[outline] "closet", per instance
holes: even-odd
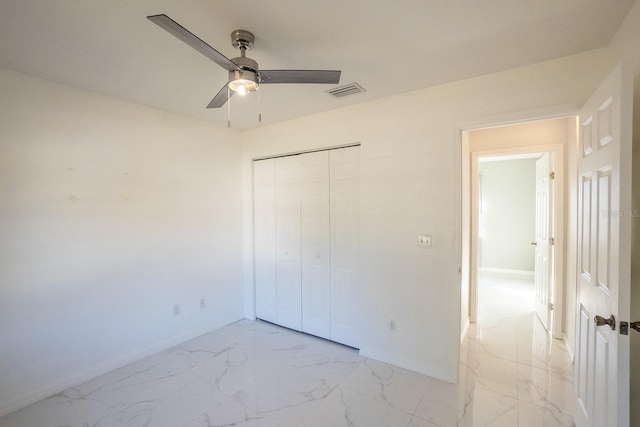
[[[254,161],[254,237],[256,316],[261,319],[358,348],[356,325],[356,319],[359,246],[358,233],[359,147],[355,146]]]

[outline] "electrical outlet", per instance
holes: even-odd
[[[179,316],[181,314],[180,305],[181,304],[175,304],[173,308],[174,317],[175,316]]]
[[[203,309],[206,307],[206,299],[204,298],[203,297],[200,301],[200,308]]]

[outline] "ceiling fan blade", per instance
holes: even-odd
[[[290,83],[294,84],[298,83],[303,84],[338,84],[340,79],[341,71],[339,70],[260,70],[261,84],[285,84]]]
[[[224,55],[212,47],[172,19],[164,14],[159,14],[157,15],[147,16],[147,18],[154,23],[204,55],[215,62],[226,70],[233,70],[238,69],[238,66]]]
[[[236,91],[228,91],[228,84],[225,84],[207,106],[206,108],[218,108],[222,107],[235,92]]]

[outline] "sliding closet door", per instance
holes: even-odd
[[[356,306],[358,299],[359,231],[358,217],[359,201],[359,147],[344,148],[330,151],[330,194],[331,206],[330,210],[331,232],[331,340],[359,348],[356,324],[357,317]]]
[[[301,331],[301,240],[300,229],[301,225],[300,198],[300,155],[275,159],[275,176],[276,180],[275,203],[276,233],[276,264],[277,286],[277,323],[283,326]]]
[[[269,159],[254,162],[254,200],[255,270],[256,304],[256,316],[261,319],[272,322],[277,322],[276,265],[276,232],[275,209],[275,160]]]
[[[330,279],[331,275],[330,254],[329,155],[328,151],[302,154],[301,185],[302,284],[302,331],[329,339],[331,323],[330,308]]]

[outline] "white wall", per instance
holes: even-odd
[[[479,268],[529,271],[534,271],[534,252],[530,242],[535,240],[536,176],[536,159],[523,159],[480,162],[481,210],[481,238],[479,242]]]
[[[0,272],[0,415],[146,355],[214,329],[243,317],[242,295],[241,150],[239,134],[225,128],[44,81],[0,69]],[[181,303],[182,314],[174,318],[172,305]],[[207,298],[207,308],[199,309],[200,298]]]
[[[460,261],[461,235],[460,128],[470,127],[473,123],[523,118],[550,107],[571,104],[563,112],[575,111],[614,65],[606,61],[605,52],[601,50],[536,65],[426,89],[255,129],[242,133],[243,145],[245,249],[245,312],[247,317],[253,316],[251,159],[256,157],[359,142],[361,146],[361,278],[361,349],[363,354],[449,381],[457,378],[461,311]],[[419,249],[416,244],[417,234],[433,234],[433,246],[430,250]],[[396,330],[389,330],[389,320],[395,320]]]

